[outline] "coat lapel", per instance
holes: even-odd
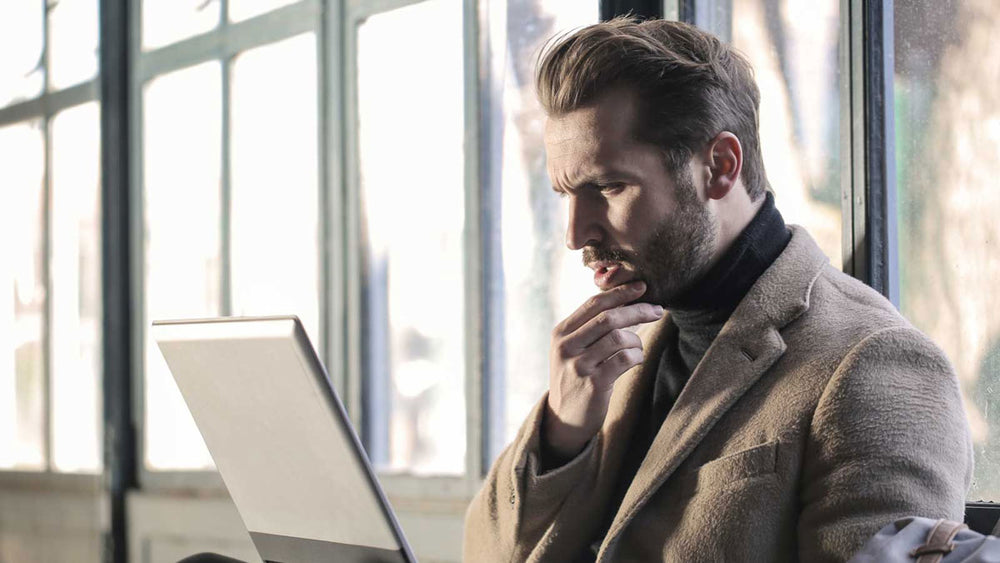
[[[773,265],[764,273],[737,308],[692,374],[664,421],[626,494],[603,542],[602,554],[619,535],[649,499],[698,445],[720,419],[783,354],[786,347],[779,330],[803,313],[808,307],[808,296],[814,281],[828,261],[806,232],[792,225],[792,240]],[[661,338],[671,331],[657,331]],[[663,350],[663,342],[657,342],[656,349]]]

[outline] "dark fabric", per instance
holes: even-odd
[[[652,423],[657,430],[688,379],[737,306],[762,274],[766,271],[787,246],[791,236],[780,213],[775,206],[773,194],[767,192],[764,202],[753,219],[709,272],[669,308],[669,320],[678,328],[676,342],[668,343],[661,361],[654,386]]]
[[[673,314],[677,311],[698,311],[712,309],[733,311],[757,280],[782,252],[790,240],[791,235],[774,203],[774,196],[768,192],[764,203],[750,223],[733,243],[731,247],[700,281],[696,283],[667,307]]]
[[[200,553],[185,558],[177,562],[179,563],[245,563],[244,561],[212,553]]]

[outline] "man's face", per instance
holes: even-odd
[[[603,96],[593,105],[547,121],[545,132],[548,170],[554,189],[566,198],[569,212],[566,239],[567,247],[573,250],[583,249],[584,263],[595,271],[595,284],[603,291],[634,280],[644,280],[648,289],[640,300],[666,306],[704,274],[715,252],[718,238],[718,224],[699,194],[690,169],[684,166],[675,178],[668,171],[663,154],[657,147],[634,140],[632,132],[636,109],[633,97],[625,91],[615,91]]]

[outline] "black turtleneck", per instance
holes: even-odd
[[[735,309],[757,280],[783,251],[791,237],[780,213],[775,207],[772,193],[767,193],[764,203],[752,220],[715,265],[696,283],[669,306],[670,320],[678,327],[676,347],[669,345],[661,360],[654,391],[654,424],[661,423],[688,378]]]

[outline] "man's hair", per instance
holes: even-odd
[[[768,187],[760,146],[758,127],[759,92],[749,62],[738,52],[712,35],[685,23],[661,20],[640,21],[630,17],[620,17],[553,38],[541,52],[535,86],[541,103],[548,116],[558,117],[594,103],[604,93],[623,87],[637,96],[638,108],[633,126],[636,139],[663,148],[669,172],[675,174],[710,140],[723,131],[733,132],[740,141],[743,151],[742,180],[752,200],[757,200]]]

